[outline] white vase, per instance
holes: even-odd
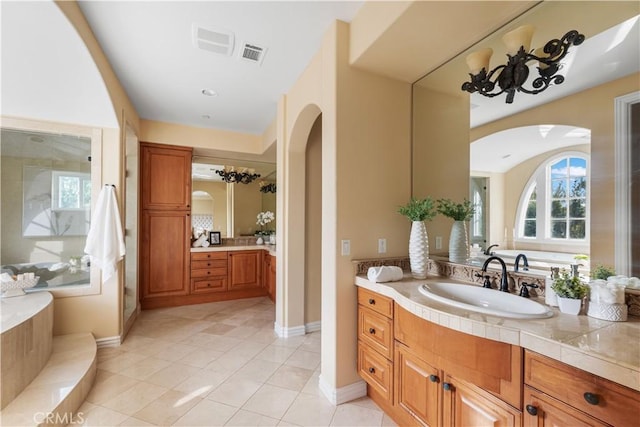
[[[262,237],[258,237],[256,241],[256,244],[259,245],[265,244],[264,243],[264,241]]]
[[[411,271],[413,277],[417,279],[425,279],[427,275],[429,251],[427,230],[424,221],[413,221],[409,241],[409,252]]]
[[[465,263],[468,259],[468,248],[469,248],[466,224],[466,221],[454,221],[450,234],[449,249],[449,261],[456,263]]]
[[[269,242],[271,245],[275,245],[276,243],[276,236],[275,234],[271,234],[269,237]]]
[[[581,309],[582,299],[573,299],[557,296],[558,305],[561,312],[567,314],[578,315]]]

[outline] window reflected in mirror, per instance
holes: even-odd
[[[90,222],[92,192],[91,169],[91,137],[7,129],[1,129],[1,183],[2,203],[0,215],[2,239],[0,262],[2,272],[12,276],[25,273],[33,273],[40,278],[34,289],[62,287],[74,285],[88,285],[90,281],[90,269],[89,258],[83,253]]]

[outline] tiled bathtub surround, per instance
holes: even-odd
[[[122,346],[113,348],[103,348],[98,351],[98,372],[95,384],[80,410],[84,425],[169,426],[276,426],[386,426],[395,424],[367,397],[335,407],[321,393],[318,386],[320,363],[320,332],[289,338],[278,338],[273,331],[274,305],[267,297],[238,300],[143,311]]]

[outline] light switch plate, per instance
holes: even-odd
[[[379,238],[378,241],[378,253],[386,253],[387,249],[387,243],[385,238]]]
[[[350,255],[350,240],[342,240],[341,243],[341,255],[344,256]]]
[[[442,249],[442,236],[436,236],[435,239],[435,250]]]

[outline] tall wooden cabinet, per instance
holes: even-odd
[[[140,242],[140,296],[142,309],[166,305],[166,299],[189,294],[190,280],[191,190],[191,170],[192,148],[154,144],[142,142],[140,146],[140,168],[141,184],[140,225],[141,229]]]

